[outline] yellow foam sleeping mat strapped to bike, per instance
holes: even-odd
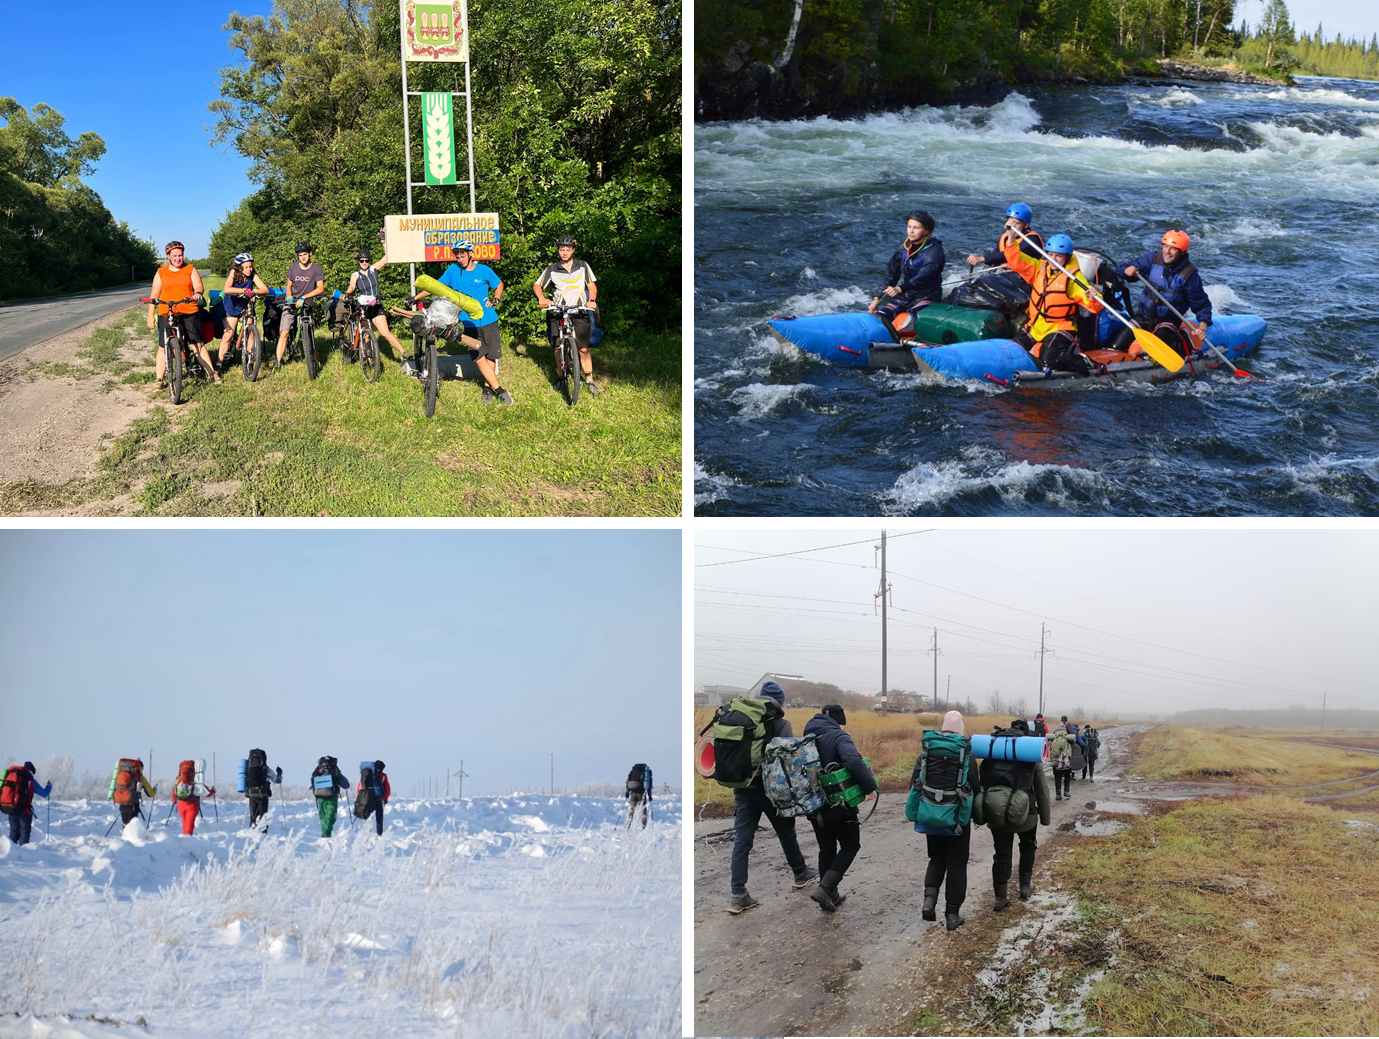
[[[483,317],[483,308],[480,302],[472,297],[457,291],[441,283],[429,275],[421,275],[416,278],[415,283],[417,289],[423,290],[446,299],[457,305],[467,316],[477,321]]]

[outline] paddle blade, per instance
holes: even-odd
[[[1171,372],[1176,372],[1184,366],[1184,358],[1151,332],[1141,329],[1136,329],[1134,333],[1135,342],[1156,362]]]

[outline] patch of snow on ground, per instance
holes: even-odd
[[[112,811],[104,802],[59,802],[53,806],[53,834],[25,847],[6,846],[0,888],[0,947],[25,950],[0,990],[0,1039],[82,1039],[131,1034],[182,1039],[283,1035],[298,1037],[514,1035],[552,1037],[680,1035],[681,1031],[681,807],[678,801],[654,802],[652,826],[627,831],[624,801],[593,797],[517,795],[456,801],[394,800],[386,811],[383,838],[343,807],[332,840],[320,838],[314,801],[273,803],[267,835],[246,830],[243,803],[225,805],[188,837],[161,822],[167,805],[156,805],[151,829],[139,821],[104,837]]]

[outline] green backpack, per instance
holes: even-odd
[[[941,836],[958,836],[969,826],[973,808],[973,793],[969,778],[971,759],[970,745],[964,736],[927,730],[923,733],[921,753],[916,761],[905,811],[906,819],[914,824],[917,832]]]
[[[702,735],[712,729],[714,744],[714,779],[721,785],[731,788],[746,788],[759,776],[768,735],[769,723],[782,717],[784,712],[774,700],[737,697],[717,710],[712,721],[701,731]]]

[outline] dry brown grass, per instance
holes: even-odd
[[[1165,724],[1149,730],[1135,741],[1136,763],[1135,772],[1149,780],[1166,781],[1224,780],[1259,786],[1299,789],[1350,779],[1379,770],[1379,760],[1373,755],[1288,741],[1280,737],[1299,735],[1295,732],[1235,729],[1202,729]]]
[[[1379,1035],[1379,861],[1379,826],[1340,819],[1331,811],[1274,795],[1239,800],[1194,802],[1133,821],[1127,830],[1109,837],[1086,839],[1052,865],[1055,880],[1075,889],[1084,909],[1083,942],[1095,938],[1114,953],[1114,962],[1088,998],[1088,1024],[1113,1035]]]

